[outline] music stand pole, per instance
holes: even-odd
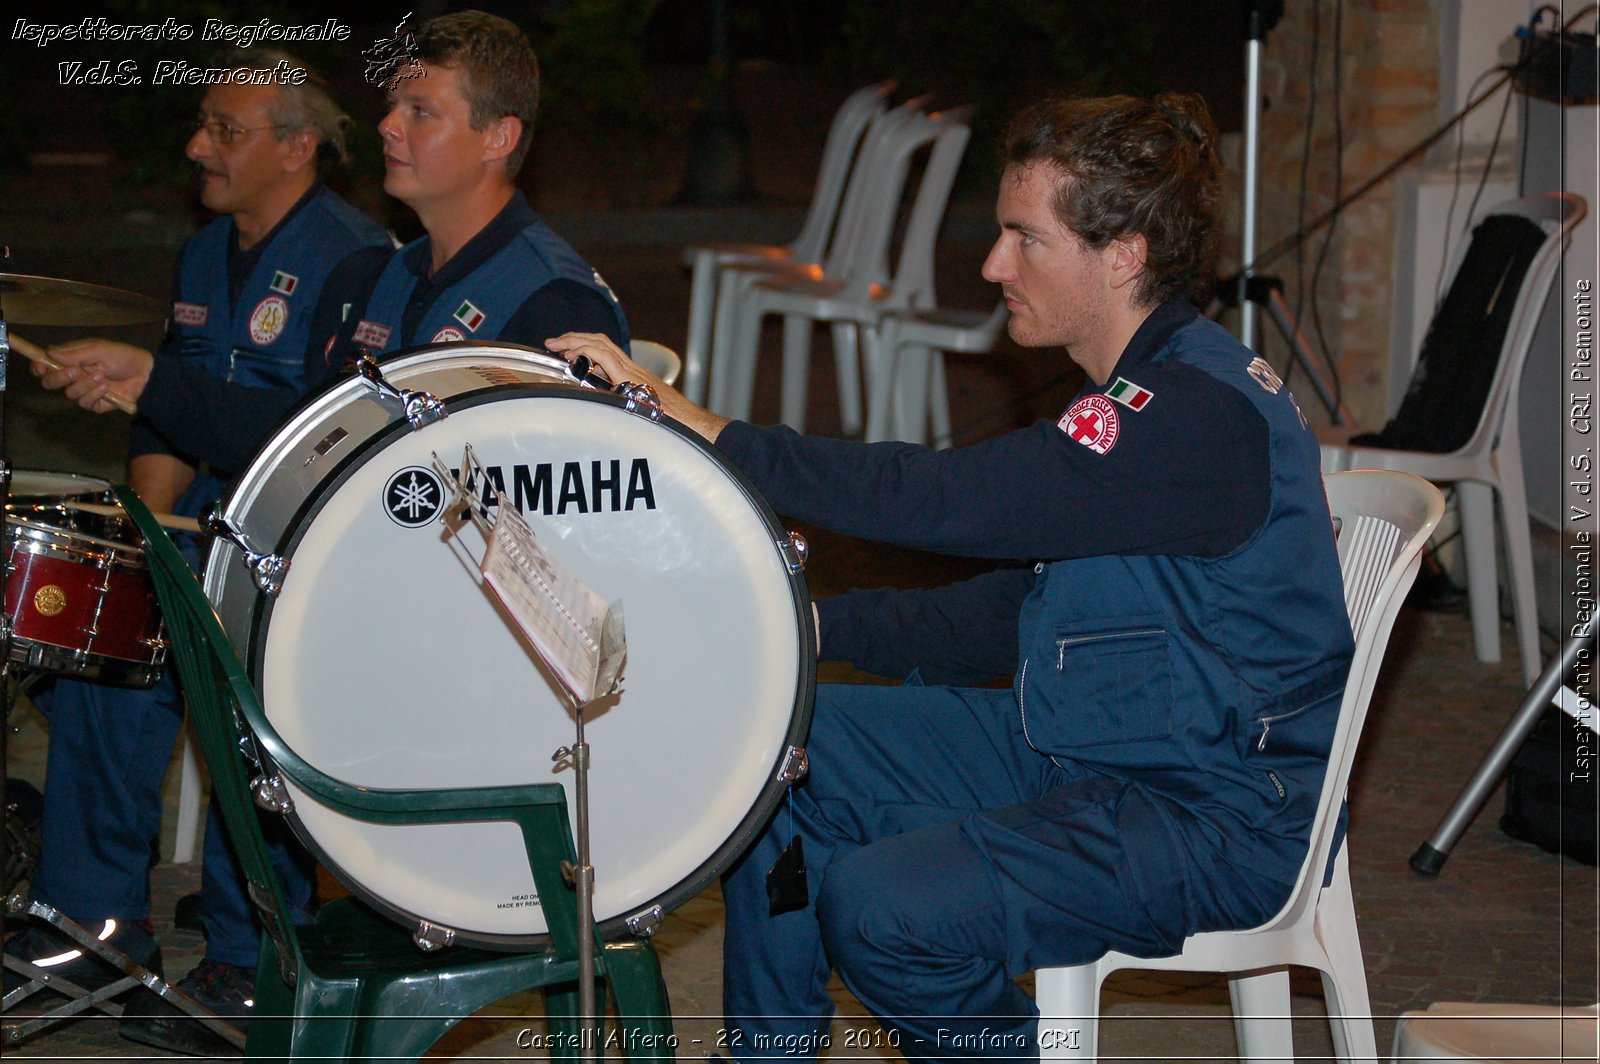
[[[1255,309],[1247,294],[1255,253],[1256,208],[1259,159],[1260,79],[1261,56],[1267,32],[1275,26],[1284,12],[1284,0],[1246,0],[1246,67],[1243,194],[1241,229],[1241,269],[1238,298],[1241,313],[1240,340],[1247,347],[1254,348]]]

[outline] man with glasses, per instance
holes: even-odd
[[[137,399],[138,411],[130,433],[129,482],[152,509],[192,516],[220,496],[295,397],[303,392],[348,304],[358,303],[393,245],[383,229],[324,187],[320,169],[343,160],[345,118],[317,78],[254,77],[251,72],[303,68],[279,52],[257,48],[221,59],[239,77],[208,89],[185,153],[199,168],[201,202],[220,216],[189,239],[179,257],[166,336],[156,353],[94,337],[50,348],[61,370],[36,369],[43,383],[94,411],[109,411],[108,390]],[[99,933],[145,966],[160,970],[160,952],[150,928],[148,869],[161,818],[161,784],[184,713],[171,679],[145,691],[62,680],[38,700],[51,718],[41,856],[32,880],[32,894]],[[177,987],[217,1013],[247,1019],[261,937],[219,818],[213,812],[205,836],[201,918],[207,939],[206,959]],[[123,1034],[182,1052],[230,1052],[224,1042],[199,1025],[171,1023],[173,1008],[151,995],[137,995],[127,1003]],[[5,949],[85,986],[105,985],[119,975],[42,925],[16,936]],[[283,852],[275,854],[293,905],[303,910],[312,896],[309,870]],[[188,542],[190,561],[198,564],[198,544]]]

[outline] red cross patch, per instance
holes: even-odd
[[[1058,422],[1058,427],[1071,438],[1087,447],[1096,454],[1106,454],[1116,445],[1120,430],[1118,414],[1114,405],[1102,395],[1095,394],[1083,397],[1071,406]]]

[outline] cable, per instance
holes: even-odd
[[[1455,178],[1444,226],[1444,244],[1436,281],[1434,305],[1436,309],[1442,300],[1444,280],[1451,258],[1451,246],[1455,233],[1453,221],[1462,181],[1462,167],[1464,151],[1465,130],[1464,124],[1457,127],[1455,159]],[[1469,98],[1473,95],[1482,81],[1501,67],[1491,66],[1477,77],[1469,89]],[[1467,217],[1469,226],[1474,212],[1469,209]],[[1499,133],[1498,128],[1494,143],[1498,144]],[[1490,157],[1492,161],[1495,149],[1491,148]],[[1508,87],[1507,105],[1511,98]],[[1504,110],[1501,121],[1503,127]]]

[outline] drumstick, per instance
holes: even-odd
[[[70,509],[102,516],[125,517],[125,512],[118,506],[69,500],[60,500],[56,505]],[[158,524],[168,528],[197,533],[202,531],[198,521],[192,518],[167,513],[153,512],[152,516]]]
[[[9,338],[10,346],[30,360],[41,364],[51,369],[60,369],[64,368],[61,364],[52,359],[44,349],[12,332]],[[109,390],[103,398],[125,413],[134,414],[137,408],[135,403]]]

